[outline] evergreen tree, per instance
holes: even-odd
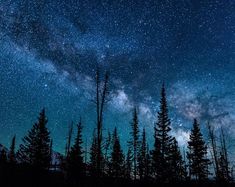
[[[15,143],[16,137],[15,135],[12,139],[12,140],[10,148],[8,158],[9,156],[9,163],[14,164],[16,163],[15,146]]]
[[[4,187],[4,182],[2,181],[6,181],[7,174],[8,170],[7,156],[6,151],[4,147],[3,146],[0,152],[0,177],[1,181],[0,179],[1,185],[3,185]]]
[[[74,145],[72,146],[68,156],[68,170],[69,176],[76,177],[80,177],[84,176],[85,172],[85,168],[83,160],[83,153],[82,146],[83,142],[82,137],[82,123],[80,118],[80,121],[77,127],[77,134]]]
[[[92,176],[96,176],[97,175],[96,171],[97,173],[97,138],[94,130],[93,135],[93,137],[92,144],[90,148],[90,173]]]
[[[0,151],[0,167],[5,165],[6,164],[8,160],[7,161],[7,156],[5,148],[1,148],[3,149]]]
[[[23,144],[20,145],[20,148],[17,154],[18,158],[21,163],[28,164],[36,168],[44,169],[48,169],[50,165],[50,159],[51,161],[50,154],[50,134],[46,126],[46,125],[48,121],[45,114],[45,109],[43,109],[40,113],[38,120],[38,122],[34,124],[32,128],[28,133],[28,135],[23,138]]]
[[[169,118],[168,115],[168,111],[166,95],[165,88],[163,84],[161,92],[160,108],[160,110],[158,113],[158,119],[156,124],[155,127],[154,140],[155,138],[154,146],[154,150],[152,151],[153,169],[154,174],[158,180],[162,181],[163,182],[169,182],[171,176],[169,175],[171,172],[170,160],[171,152],[171,147],[173,142],[173,138],[169,135],[170,130],[171,132],[171,126],[170,128],[171,123]]]
[[[143,130],[141,144],[139,151],[139,155],[138,164],[139,175],[140,179],[142,179],[146,177],[148,164],[147,161],[148,163],[147,156],[148,156],[147,149],[146,135],[145,128]]]
[[[122,177],[123,175],[124,156],[122,151],[116,127],[115,127],[113,135],[113,146],[111,156],[111,168],[112,176],[116,178],[118,177]]]
[[[126,179],[131,179],[131,177],[132,173],[131,175],[132,169],[132,163],[133,157],[132,159],[133,155],[132,157],[132,152],[129,146],[127,153],[125,163],[125,175]]]
[[[161,158],[162,160],[161,155],[160,146],[160,142],[157,137],[156,134],[157,134],[156,131],[156,127],[155,129],[154,137],[155,139],[154,144],[154,148],[151,152],[151,172],[155,179],[160,179],[160,172],[163,168],[162,167]]]
[[[207,148],[205,143],[203,139],[202,133],[200,131],[199,125],[196,119],[194,119],[193,128],[191,131],[189,143],[188,141],[188,149],[187,156],[189,161],[189,165],[190,177],[192,177],[196,180],[201,181],[206,180],[208,177],[208,169],[209,161],[207,158]]]
[[[133,174],[135,180],[137,177],[137,171],[138,167],[137,166],[138,159],[139,143],[140,145],[139,138],[139,129],[138,124],[139,126],[137,111],[136,107],[133,112],[133,117],[131,125],[132,131],[130,132],[131,138],[132,139],[128,142],[129,144],[130,149],[132,152],[132,154]]]
[[[108,133],[108,134],[105,140],[104,147],[104,173],[108,175],[112,174],[111,173],[110,158],[112,156],[110,156],[112,148],[112,136],[109,130]]]
[[[145,169],[145,174],[144,178],[147,179],[150,177],[151,171],[151,158],[148,145],[147,146],[146,162]]]
[[[177,140],[174,137],[172,146],[171,151],[171,168],[172,166],[171,173],[171,177],[173,181],[181,181],[185,180],[186,177],[186,173],[183,160],[182,161],[182,157],[179,149]]]
[[[53,162],[52,164],[53,160],[53,140],[51,138],[50,145],[50,166],[52,166]]]

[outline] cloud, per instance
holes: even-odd
[[[209,90],[209,89],[205,87],[203,83],[196,85],[188,84],[185,82],[178,82],[172,86],[170,93],[169,101],[170,105],[180,116],[189,120],[193,120],[193,118],[197,118],[204,123],[208,121],[217,128],[221,127],[221,126],[229,128],[235,129],[232,125],[235,121],[235,114],[233,110],[234,102],[231,94],[225,92],[223,93],[218,93],[218,97],[215,90],[213,90],[213,95]]]
[[[114,92],[111,95],[112,100],[111,101],[112,106],[119,111],[125,112],[129,111],[133,108],[133,104],[130,100],[130,99],[127,94],[126,94],[124,90],[118,90]]]
[[[181,147],[186,147],[187,145],[188,140],[189,142],[190,132],[189,130],[177,129],[173,129],[172,132],[172,134],[176,139],[178,141],[178,145]]]
[[[147,104],[140,102],[137,104],[135,104],[130,96],[122,89],[119,89],[115,91],[111,94],[112,101],[111,99],[111,105],[112,107],[120,112],[131,112],[132,109],[136,106],[138,110],[139,116],[144,121],[153,121],[153,120],[155,116],[153,113],[153,112],[149,106]]]
[[[140,103],[139,106],[139,112],[142,117],[146,119],[147,117],[148,120],[152,120],[154,117],[154,115],[151,109],[150,108],[150,107],[143,103]]]

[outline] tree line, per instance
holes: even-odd
[[[96,75],[96,95],[94,101],[96,108],[97,121],[93,133],[92,143],[89,149],[85,151],[83,135],[83,122],[81,118],[76,126],[76,137],[72,143],[73,125],[69,129],[64,155],[61,154],[57,170],[53,170],[55,163],[52,162],[53,158],[53,142],[47,127],[48,122],[45,109],[41,111],[37,121],[22,140],[18,150],[16,150],[16,136],[13,137],[8,153],[3,147],[0,154],[0,177],[15,175],[18,176],[16,172],[27,173],[29,171],[37,174],[36,178],[42,173],[56,174],[63,178],[63,182],[71,185],[75,185],[89,178],[96,179],[113,179],[121,181],[136,181],[166,184],[184,183],[193,181],[202,183],[210,181],[217,183],[233,183],[232,172],[228,156],[227,144],[224,131],[222,129],[218,140],[214,128],[208,123],[208,138],[209,142],[203,137],[198,120],[194,119],[186,151],[181,151],[176,138],[171,135],[171,121],[169,117],[166,92],[164,84],[162,86],[161,91],[160,106],[154,128],[154,143],[152,148],[149,147],[145,128],[139,129],[138,108],[134,108],[130,125],[131,129],[127,146],[127,153],[124,153],[120,142],[120,138],[117,127],[114,128],[113,132],[104,137],[103,132],[103,118],[106,105],[108,101],[109,89],[109,75],[107,72],[102,80],[98,69]],[[89,152],[89,160],[85,157],[87,152]]]

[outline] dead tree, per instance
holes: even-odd
[[[208,121],[207,125],[208,131],[209,140],[211,145],[211,150],[212,148],[211,152],[210,152],[213,160],[212,162],[214,167],[215,177],[216,175],[216,180],[219,180],[219,170],[218,155],[217,148],[218,150],[216,143],[216,138],[215,134],[214,129]]]
[[[108,93],[108,88],[109,76],[107,71],[105,74],[105,75],[103,83],[101,83],[100,77],[100,73],[99,68],[97,68],[96,75],[96,95],[95,99],[97,118],[97,176],[100,176],[101,174],[101,170],[102,152],[102,135],[103,121],[103,117],[104,109],[105,105],[108,101],[107,97],[109,92]]]

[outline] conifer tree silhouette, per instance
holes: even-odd
[[[171,148],[173,141],[173,137],[169,135],[170,130],[171,132],[171,126],[170,128],[171,123],[169,118],[168,115],[168,109],[166,95],[164,84],[162,86],[161,93],[160,106],[160,110],[158,113],[158,117],[157,122],[155,126],[155,130],[154,137],[155,141],[154,144],[154,148],[152,152],[153,168],[152,167],[155,176],[159,181],[164,182],[169,182],[171,176],[168,174],[172,172],[171,171],[170,159],[171,153]]]
[[[130,134],[131,138],[129,142],[128,141],[128,145],[130,149],[132,155],[131,156],[132,158],[133,174],[135,180],[137,178],[138,170],[138,155],[140,143],[139,138],[139,124],[137,112],[137,108],[134,108],[132,121],[131,124],[131,130]]]
[[[171,156],[170,160],[171,164],[171,180],[174,181],[182,181],[186,179],[186,173],[183,160],[181,154],[180,149],[179,149],[177,140],[174,137],[173,139],[173,143],[171,149]]]
[[[210,162],[209,161],[207,158],[207,147],[204,140],[203,139],[202,133],[201,133],[199,125],[196,119],[194,119],[193,127],[191,131],[189,143],[188,141],[188,150],[187,155],[189,162],[190,177],[198,181],[203,181],[208,179],[208,166]]]
[[[141,144],[140,147],[138,155],[138,165],[139,175],[140,179],[146,178],[148,167],[147,169],[148,165],[148,152],[147,148],[146,135],[145,129],[144,127],[142,134]]]
[[[124,156],[121,147],[119,139],[117,132],[117,128],[115,127],[113,135],[113,146],[111,156],[111,170],[112,176],[116,178],[124,176],[123,175],[123,174],[124,168],[123,170],[124,162]]]
[[[74,145],[72,146],[70,151],[68,155],[68,168],[69,176],[72,177],[76,178],[77,177],[84,177],[85,173],[85,167],[83,159],[83,150],[82,146],[83,142],[82,137],[82,122],[80,118],[79,124],[77,126],[77,134]]]
[[[7,154],[5,148],[1,148],[3,149],[0,151],[0,165],[2,165],[6,164],[8,160],[7,159]]]
[[[34,124],[31,130],[29,131],[27,136],[26,136],[22,139],[23,143],[21,144],[18,152],[17,155],[18,158],[21,163],[28,164],[34,167],[34,168],[45,169],[49,169],[50,165],[51,158],[50,155],[50,134],[46,126],[48,121],[46,117],[45,110],[43,108],[39,115],[38,122]]]
[[[12,139],[11,145],[10,148],[8,157],[9,159],[9,163],[14,165],[15,163],[16,165],[16,160],[15,145],[16,137],[15,135]]]
[[[104,148],[104,166],[103,170],[104,168],[104,173],[109,176],[110,174],[111,176],[111,171],[110,160],[111,155],[109,154],[111,154],[113,139],[112,141],[112,136],[109,130],[106,139],[105,137]]]
[[[133,158],[132,152],[130,147],[129,146],[127,153],[125,163],[125,178],[127,179],[131,179],[132,175],[132,163],[133,159],[132,156]]]
[[[90,175],[94,177],[95,175],[96,177],[97,171],[97,147],[98,149],[97,144],[97,139],[95,130],[94,129],[93,135],[92,144],[90,148]]]

